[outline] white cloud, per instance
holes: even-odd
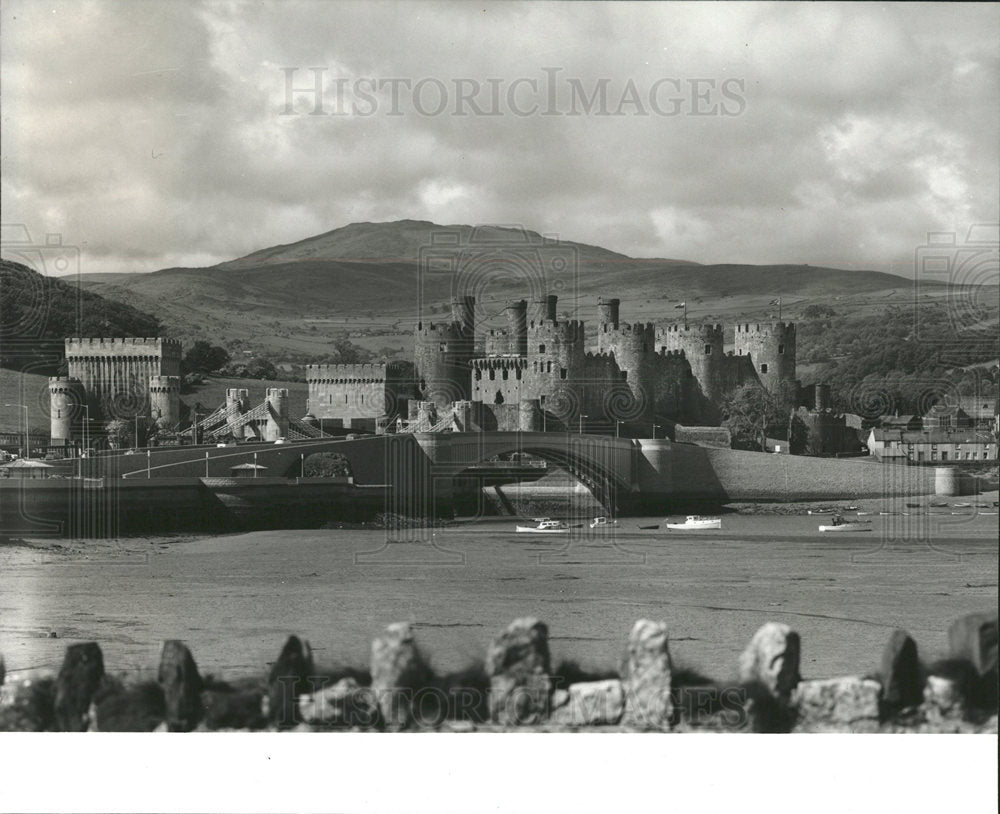
[[[227,259],[359,220],[414,219],[516,223],[634,255],[678,256],[706,262],[802,262],[900,270],[927,232],[997,219],[1000,47],[995,36],[1000,10],[995,5],[687,4],[443,4],[119,2],[76,0],[46,4],[13,0],[2,5],[4,221],[25,222],[36,236],[57,230],[84,249],[85,270],[150,270],[202,258]],[[650,87],[663,78],[679,80],[670,95],[685,115],[698,106],[696,80],[714,81],[714,102],[725,79],[739,80],[745,103],[733,116],[516,116],[505,94],[518,77],[539,82],[542,111],[547,68],[558,69],[559,108],[569,110],[569,79],[589,93],[606,81],[612,112],[630,81],[648,114]],[[371,94],[377,110],[365,116],[365,96],[349,83],[360,77],[442,83],[451,96],[443,116],[389,115],[391,95],[386,87]],[[297,67],[295,87],[308,86],[311,66],[323,67],[330,111],[335,78],[345,79],[346,116],[283,115],[286,67]],[[504,116],[453,116],[456,79],[480,83],[479,106],[490,107],[489,80],[498,83]],[[533,101],[523,82],[517,99]]]

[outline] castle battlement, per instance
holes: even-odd
[[[467,338],[471,335],[470,332],[466,331],[460,323],[453,321],[446,322],[419,322],[415,332],[418,339],[454,339]]]
[[[159,337],[85,338],[74,337],[65,339],[65,355],[154,355],[174,357],[180,357],[182,348],[180,340]]]
[[[350,382],[365,383],[377,383],[384,382],[388,371],[387,364],[383,363],[360,363],[356,364],[326,364],[306,365],[306,376],[307,382],[316,382],[320,381],[338,383]]]
[[[781,333],[794,333],[796,328],[795,323],[774,321],[767,323],[740,323],[735,326],[735,330],[737,334],[758,333],[766,333],[770,332]]]
[[[503,369],[526,368],[528,363],[526,358],[516,355],[506,355],[504,356],[495,356],[476,358],[471,360],[471,364],[473,368],[478,370],[489,369]]]
[[[685,352],[681,349],[661,349],[657,354],[658,357],[665,358],[685,358]]]
[[[605,329],[602,333],[609,334],[619,334],[623,335],[632,334],[638,335],[651,334],[655,331],[655,326],[653,322],[635,323],[620,322],[612,327],[607,323],[601,323]]]
[[[700,336],[711,335],[723,335],[724,331],[724,326],[719,323],[704,323],[700,324],[678,323],[672,323],[657,328],[657,337],[669,334],[696,334]]]
[[[584,334],[584,323],[580,320],[567,320],[565,321],[545,321],[540,323],[532,322],[529,328],[529,332],[532,337],[561,337],[571,339],[582,338]]]
[[[156,375],[149,378],[149,388],[151,392],[170,392],[175,391],[179,392],[180,388],[180,377],[176,376],[170,376]]]

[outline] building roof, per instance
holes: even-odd
[[[3,468],[29,469],[27,468],[40,469],[45,469],[52,468],[53,465],[40,460],[22,459],[18,459],[8,463],[0,464]]]
[[[946,444],[965,443],[985,445],[998,442],[996,438],[986,433],[967,430],[934,429],[930,430],[901,430],[876,428],[871,431],[873,441],[898,441],[903,443],[920,444]]]
[[[902,425],[906,425],[920,421],[919,417],[912,414],[908,414],[904,415],[885,415],[880,418],[880,421],[883,426]]]
[[[998,414],[998,406],[1000,406],[997,398],[987,398],[972,396],[960,396],[958,399],[958,405],[971,416],[980,419],[991,418]]]

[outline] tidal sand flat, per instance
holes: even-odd
[[[534,614],[549,624],[554,661],[572,659],[592,668],[615,668],[631,625],[640,616],[668,621],[675,660],[722,679],[735,672],[734,657],[765,620],[787,622],[803,635],[802,671],[809,678],[873,670],[893,628],[907,628],[929,658],[945,650],[947,624],[959,615],[995,606],[997,585],[997,532],[995,516],[874,517],[872,533],[837,536],[819,535],[815,516],[729,516],[721,532],[685,533],[638,530],[639,519],[623,519],[619,528],[599,533],[583,529],[560,540],[515,534],[510,519],[460,524],[391,541],[383,530],[272,531],[203,538],[156,538],[0,547],[0,647],[10,673],[33,667],[58,667],[68,642],[98,640],[111,672],[153,669],[162,639],[185,639],[203,671],[226,675],[259,673],[291,632],[311,640],[320,664],[367,665],[371,639],[390,621],[413,621],[420,641],[438,669],[457,669],[482,656],[489,639],[513,618]]]

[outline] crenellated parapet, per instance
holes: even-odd
[[[65,338],[65,353],[67,357],[74,356],[156,356],[161,358],[181,360],[182,346],[179,340],[161,337],[85,338]]]
[[[399,361],[385,363],[327,364],[306,365],[306,379],[308,383],[345,384],[379,384],[391,379],[399,379],[413,374],[413,363]]]

